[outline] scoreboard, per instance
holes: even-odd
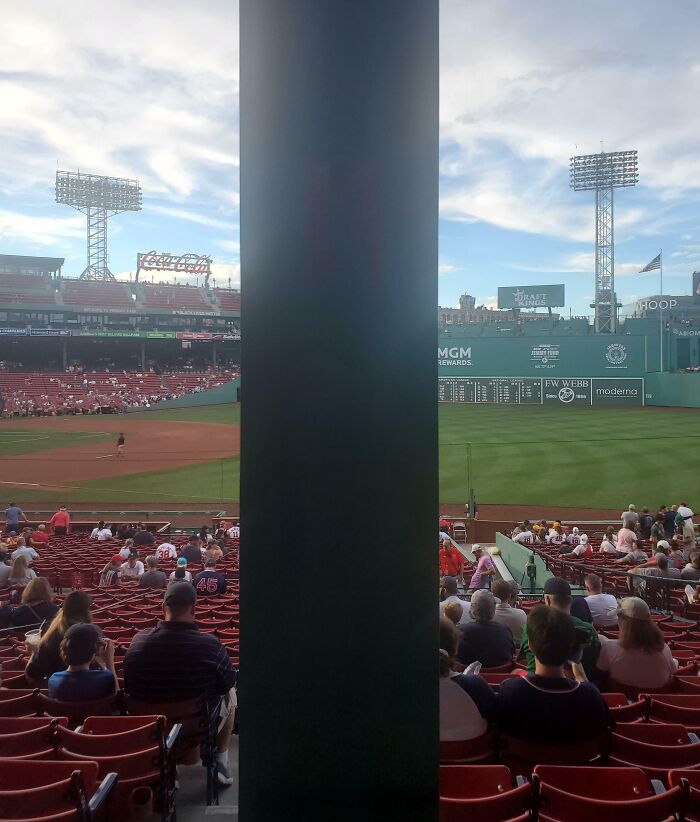
[[[629,405],[640,406],[644,404],[644,380],[640,378],[553,378],[503,377],[440,377],[438,384],[438,398],[440,402],[449,402],[483,404],[565,405],[580,406],[607,405]]]
[[[439,402],[450,402],[513,404],[542,404],[542,386],[540,378],[495,377],[444,377],[439,379]]]

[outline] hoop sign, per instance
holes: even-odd
[[[565,288],[563,284],[545,285],[502,287],[498,287],[498,309],[528,309],[540,307],[548,307],[563,306],[565,302]]]

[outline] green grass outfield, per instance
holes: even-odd
[[[632,502],[650,507],[684,498],[700,506],[700,475],[694,461],[700,441],[700,412],[665,409],[604,409],[444,404],[439,407],[440,502],[464,503],[467,493],[467,451],[471,444],[473,483],[479,503],[518,504],[621,508]],[[4,497],[15,496],[24,503],[39,502],[96,503],[229,502],[239,499],[239,457],[179,468],[82,483],[68,493],[4,486]],[[30,438],[28,432],[12,432],[10,423],[0,427],[0,456],[85,443],[85,435],[52,433],[47,440],[13,441]],[[218,423],[224,426],[240,422],[239,405],[141,412],[141,418]]]

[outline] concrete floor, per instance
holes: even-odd
[[[238,821],[238,736],[233,736],[229,756],[229,764],[234,777],[234,783],[228,787],[219,786],[219,805],[207,807],[205,803],[206,789],[206,783],[204,770],[201,764],[178,767],[178,775],[179,789],[176,794],[177,822],[194,822],[211,817]]]

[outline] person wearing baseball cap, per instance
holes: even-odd
[[[154,703],[183,701],[204,696],[222,697],[217,720],[217,777],[220,784],[229,786],[234,781],[227,761],[234,720],[236,701],[235,687],[237,675],[226,649],[215,635],[199,631],[195,617],[197,594],[192,584],[178,581],[169,585],[165,591],[163,602],[163,619],[153,628],[142,630],[134,636],[125,655],[123,672],[125,691],[136,700]]]
[[[188,561],[186,557],[178,557],[176,568],[169,576],[169,584],[174,582],[181,581],[191,583],[192,579],[192,575],[190,571],[187,570]]]
[[[475,558],[476,562],[476,567],[470,581],[469,588],[473,589],[488,588],[490,579],[495,573],[495,567],[490,555],[477,543],[472,545],[471,551]]]
[[[610,680],[625,686],[637,689],[664,687],[673,677],[678,665],[665,641],[662,633],[651,617],[650,609],[645,601],[637,597],[628,597],[621,600],[616,609],[610,610],[610,615],[617,616],[620,634],[618,639],[606,641],[603,646],[596,664],[599,671]]]
[[[50,698],[71,702],[100,699],[113,695],[116,691],[116,675],[114,665],[114,643],[104,638],[99,628],[91,623],[77,623],[68,628],[60,645],[60,654],[68,669],[54,673],[48,678],[48,690]],[[94,670],[90,667],[95,661],[99,665]]]
[[[570,584],[564,579],[559,577],[553,577],[545,581],[543,590],[544,594],[544,604],[548,607],[558,610],[567,615],[573,622],[581,641],[583,648],[581,661],[585,672],[589,679],[594,679],[596,675],[596,664],[601,646],[600,640],[597,632],[591,623],[570,614],[573,602]],[[529,645],[527,623],[524,628],[518,658],[526,658],[528,674],[535,674],[535,656]]]
[[[101,572],[98,584],[98,587],[117,587],[120,583],[121,569],[123,560],[120,554],[114,554],[110,560]]]

